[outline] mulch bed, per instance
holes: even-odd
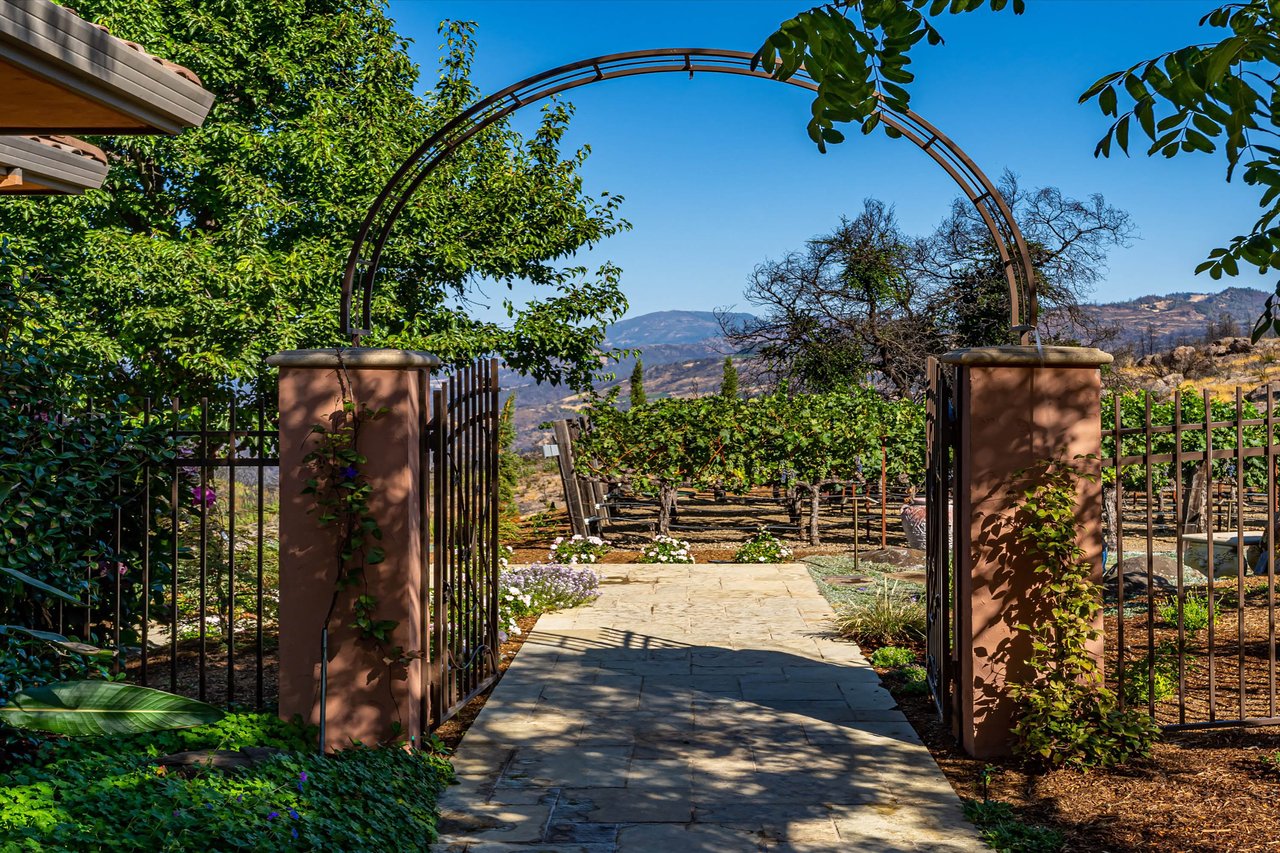
[[[890,679],[885,682],[958,794],[966,798],[982,798],[979,774],[987,765],[995,765],[989,797],[1011,803],[1022,821],[1057,828],[1068,836],[1068,853],[1245,853],[1280,850],[1280,770],[1263,759],[1280,751],[1280,727],[1166,733],[1150,757],[1123,768],[1076,771],[1030,772],[1014,760],[988,761],[969,758],[956,745],[949,730],[938,721],[929,697],[901,695]]]

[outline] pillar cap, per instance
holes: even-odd
[[[962,349],[943,354],[939,359],[944,363],[957,365],[978,366],[1086,367],[1096,368],[1113,362],[1113,356],[1099,349],[1087,347],[1045,346],[994,346]]]
[[[434,370],[440,367],[443,362],[436,356],[425,352],[383,348],[362,348],[358,347],[283,351],[264,360],[267,365],[279,368],[335,369],[342,367],[365,370],[378,369],[421,369]]]

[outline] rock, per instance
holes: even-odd
[[[1227,340],[1227,348],[1229,353],[1234,354],[1243,354],[1252,352],[1255,347],[1251,340],[1246,337],[1236,337]]]
[[[1144,553],[1125,558],[1119,567],[1124,578],[1126,599],[1132,596],[1145,596],[1147,591],[1147,557]],[[1177,563],[1174,558],[1164,555],[1155,555],[1152,559],[1152,587],[1155,592],[1164,593],[1177,591]],[[1183,564],[1183,587],[1202,586],[1206,583],[1206,577],[1202,572]],[[1114,598],[1115,594],[1117,567],[1111,566],[1104,572],[1104,583],[1109,597]]]
[[[1184,374],[1178,373],[1170,373],[1152,383],[1150,390],[1154,397],[1158,399],[1165,399],[1173,395],[1174,391],[1176,391],[1185,380]]]
[[[1198,355],[1195,347],[1184,345],[1175,348],[1169,353],[1165,362],[1167,366],[1182,368],[1193,363],[1197,359]]]
[[[903,568],[922,569],[925,565],[925,552],[919,549],[893,546],[860,553],[860,558],[866,561]]]
[[[1280,380],[1275,380],[1260,385],[1245,394],[1245,399],[1254,403],[1266,403],[1268,396],[1268,389],[1271,391],[1272,400],[1280,400]]]

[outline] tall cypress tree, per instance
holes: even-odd
[[[724,397],[734,398],[738,396],[738,374],[735,365],[731,356],[726,356],[724,360],[722,386],[721,384],[720,395]]]
[[[643,365],[642,360],[637,359],[630,378],[630,389],[629,396],[631,408],[635,408],[644,405],[646,401],[643,379]]]

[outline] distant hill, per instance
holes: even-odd
[[[650,313],[621,321],[611,326],[606,337],[606,344],[621,348],[634,348],[654,345],[697,344],[720,336],[721,325],[715,312],[700,311],[670,310]],[[730,313],[726,316],[734,322],[753,319],[752,315],[744,313]]]
[[[638,350],[645,366],[646,393],[649,399],[677,396],[697,396],[718,390],[722,376],[723,360],[729,349],[720,336],[720,324],[715,312],[671,310],[646,314],[624,320],[611,326],[606,336],[607,346]],[[537,428],[544,421],[573,416],[582,404],[581,398],[566,388],[535,384],[520,374],[504,370],[499,380],[504,392],[516,393],[517,448],[528,449],[547,440],[548,432]],[[620,386],[624,401],[629,391],[629,380],[636,360],[634,355],[606,368],[615,378],[597,383],[597,390],[603,393]],[[753,319],[751,314],[734,313],[727,315],[735,322]],[[741,377],[744,391],[750,391],[750,379]]]
[[[1234,319],[1243,334],[1247,334],[1260,314],[1268,293],[1257,288],[1231,287],[1217,293],[1197,293],[1183,292],[1139,297],[1131,300],[1090,305],[1096,318],[1105,325],[1118,327],[1120,335],[1111,348],[1132,346],[1140,350],[1153,351],[1203,339],[1209,322],[1218,320],[1225,315]]]

